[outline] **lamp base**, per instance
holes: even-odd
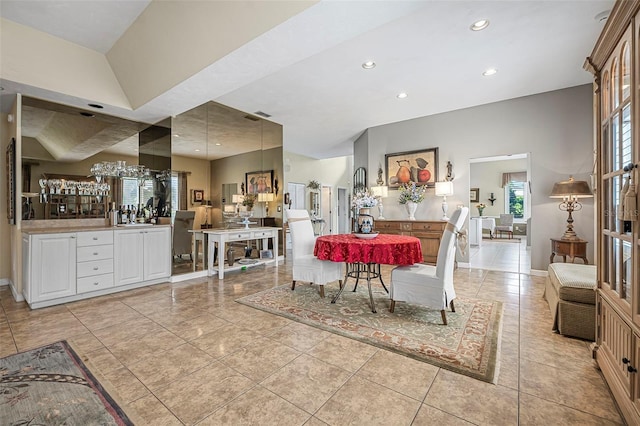
[[[447,223],[450,219],[447,215],[448,209],[448,205],[445,198],[445,201],[443,201],[442,206],[443,215],[441,219],[443,221],[447,221]]]

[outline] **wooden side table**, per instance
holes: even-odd
[[[567,256],[569,257],[572,263],[574,263],[576,257],[582,259],[585,264],[589,264],[586,253],[588,241],[584,240],[571,240],[553,239],[552,237],[551,241],[552,249],[552,253],[550,257],[550,263],[553,263],[555,256],[563,256],[563,262],[566,263]]]

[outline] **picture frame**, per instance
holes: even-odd
[[[470,188],[469,198],[471,203],[475,202],[479,202],[480,201],[479,194],[480,191],[479,188]]]
[[[266,171],[259,171],[247,172],[245,175],[245,183],[246,193],[256,194],[258,193],[273,192],[273,182],[274,170],[268,170]]]
[[[198,189],[193,189],[192,192],[192,196],[191,203],[194,204],[198,203],[202,204],[204,200],[204,190]]]
[[[397,189],[404,183],[411,181],[415,182],[419,186],[435,187],[435,183],[438,179],[438,147],[421,150],[387,154],[385,156],[385,169],[387,180],[387,186],[392,189]]]

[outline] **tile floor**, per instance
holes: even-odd
[[[529,274],[531,269],[531,248],[526,246],[526,236],[519,236],[520,239],[483,239],[480,246],[469,246],[469,267],[476,268],[487,269],[496,271],[517,272]]]
[[[118,294],[32,311],[23,303],[14,302],[7,287],[0,288],[0,357],[62,339],[70,340],[115,387],[124,403],[152,425],[210,424],[303,425],[432,425],[554,425],[585,424],[594,425],[623,424],[607,388],[590,357],[589,343],[552,334],[549,309],[542,297],[544,278],[515,273],[460,268],[455,272],[456,288],[460,296],[487,298],[503,301],[505,308],[498,385],[482,382],[377,348],[235,303],[236,298],[290,281],[290,268],[285,264],[278,267],[262,267],[226,275],[224,280],[202,278],[176,284],[162,284]],[[328,295],[336,290],[329,285]]]

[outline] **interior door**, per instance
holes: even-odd
[[[338,204],[337,209],[338,233],[343,234],[348,232],[348,226],[349,220],[348,211],[348,204],[349,206],[347,188],[338,188],[338,192],[337,196]]]
[[[321,193],[321,218],[325,220],[324,229],[324,234],[331,234],[333,226],[332,225],[333,221],[332,214],[332,188],[329,186],[322,186]]]

